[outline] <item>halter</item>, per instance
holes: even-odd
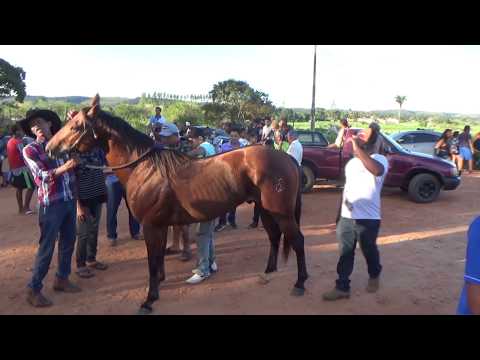
[[[86,168],[103,170],[109,172],[116,170],[124,169],[135,165],[142,160],[155,149],[161,149],[164,147],[159,144],[155,143],[154,145],[143,153],[136,159],[125,164],[120,165],[111,167],[107,166],[85,165]],[[93,120],[86,115],[87,121],[84,121],[83,126],[83,131],[82,133],[72,146],[72,149],[75,149],[78,144],[83,138],[86,135],[91,131],[94,139],[99,138],[95,132],[94,127],[90,124]],[[88,120],[88,126],[86,125]]]

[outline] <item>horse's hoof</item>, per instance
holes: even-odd
[[[264,285],[268,284],[271,280],[272,279],[271,275],[263,273],[262,272],[259,276],[258,280],[260,284]]]
[[[151,314],[153,309],[150,307],[151,308],[144,307],[140,307],[139,311],[138,309],[137,315],[147,315]]]
[[[305,294],[305,290],[304,288],[300,288],[294,287],[291,292],[291,295],[294,296],[299,297],[304,295]]]

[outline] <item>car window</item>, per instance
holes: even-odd
[[[317,145],[322,146],[326,146],[328,145],[328,141],[325,138],[321,133],[314,133],[313,136],[313,140],[316,146]]]
[[[300,142],[301,143],[305,145],[311,145],[312,143],[312,134],[310,133],[299,133],[298,135],[298,139]]]
[[[416,133],[418,134],[414,134],[414,142],[417,143],[433,143],[437,141],[439,137],[438,136],[434,134],[422,133]]]
[[[411,144],[413,143],[413,135],[411,134],[405,134],[396,140],[400,145]]]

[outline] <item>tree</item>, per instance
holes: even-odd
[[[406,101],[406,96],[402,96],[398,95],[395,97],[395,101],[399,104],[399,121],[401,121],[401,112],[403,103]]]
[[[26,89],[25,80],[26,74],[24,70],[20,67],[16,67],[12,65],[5,60],[0,58],[0,98],[7,97],[15,96],[15,100],[22,103],[26,95]]]
[[[268,98],[268,94],[253,89],[247,82],[230,79],[225,81],[215,84],[209,95],[202,95],[201,98],[205,103],[203,106],[205,112],[218,121],[222,120],[225,116],[234,122],[243,122],[244,119],[253,118],[270,114],[274,109],[272,102]],[[207,102],[210,98],[213,102]]]

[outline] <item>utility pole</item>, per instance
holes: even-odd
[[[315,100],[316,80],[316,45],[314,45],[314,57],[313,76],[313,80],[312,99],[311,118],[310,124],[311,126],[311,130],[314,131],[315,129]]]

